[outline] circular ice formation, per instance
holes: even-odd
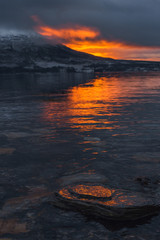
[[[118,220],[122,221],[135,220],[149,216],[154,215],[159,212],[159,204],[155,203],[154,199],[150,197],[149,198],[139,193],[126,191],[126,190],[111,189],[106,187],[107,186],[92,184],[93,185],[87,184],[78,184],[73,186],[64,187],[55,194],[56,198],[55,205],[61,207],[82,212],[85,214],[93,215],[94,216],[111,220]]]

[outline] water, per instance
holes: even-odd
[[[67,74],[6,74],[0,76],[0,159],[1,187],[6,189],[1,200],[3,205],[8,199],[26,194],[26,189],[37,186],[54,192],[65,179],[70,179],[77,174],[84,174],[92,176],[100,175],[107,178],[107,184],[113,187],[139,191],[145,191],[137,179],[141,177],[149,179],[153,192],[159,188],[160,156],[160,147],[159,143],[160,135],[160,73],[128,74],[107,74],[94,76],[86,74]],[[77,213],[63,211],[50,206],[43,206],[43,217],[38,216],[39,208],[35,214],[35,224],[30,234],[22,237],[25,239],[34,239],[37,229],[41,229],[40,233],[41,239],[155,239],[159,239],[159,217],[154,217],[148,222],[133,228],[122,229],[113,232],[100,223],[89,220]]]

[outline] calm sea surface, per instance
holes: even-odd
[[[135,179],[142,177],[159,182],[160,176],[160,73],[127,74],[110,74],[100,75],[78,74],[67,74],[10,74],[0,75],[0,168],[1,186],[7,189],[1,203],[5,203],[10,197],[20,196],[20,188],[25,194],[25,188],[32,186],[42,186],[50,191],[55,191],[63,181],[63,179],[70,179],[83,173],[93,177],[98,175],[107,179],[109,185],[118,188],[140,191],[142,186]],[[112,231],[96,221],[88,220],[80,214],[57,209],[52,206],[44,206],[44,214],[43,219],[37,214],[35,229],[41,229],[41,238],[33,238],[34,239],[146,239],[160,239],[159,225],[160,221],[159,216],[153,218],[146,223],[130,228],[125,228]],[[25,235],[22,239],[32,239],[29,235]],[[158,185],[154,186],[154,190],[158,189]],[[36,234],[33,229],[32,235]]]

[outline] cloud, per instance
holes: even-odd
[[[106,39],[110,41],[117,41],[130,43],[135,45],[150,46],[160,46],[160,13],[159,15],[160,4],[160,0],[136,0],[132,1],[126,0],[87,0],[83,1],[75,0],[12,0],[0,0],[0,28],[6,29],[28,30],[33,30],[34,23],[30,16],[37,15],[46,24],[52,27],[61,26],[71,23],[77,24],[88,27],[96,27]]]

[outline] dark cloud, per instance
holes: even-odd
[[[149,46],[160,46],[160,16],[159,12],[160,6],[160,0],[133,0],[135,1],[124,0],[55,0],[0,0],[0,28],[24,30],[32,30],[34,25],[33,20],[29,17],[33,15],[38,15],[43,22],[54,27],[58,25],[63,25],[68,23],[72,23],[95,27],[97,27],[105,38],[111,40],[118,40],[135,44]]]

